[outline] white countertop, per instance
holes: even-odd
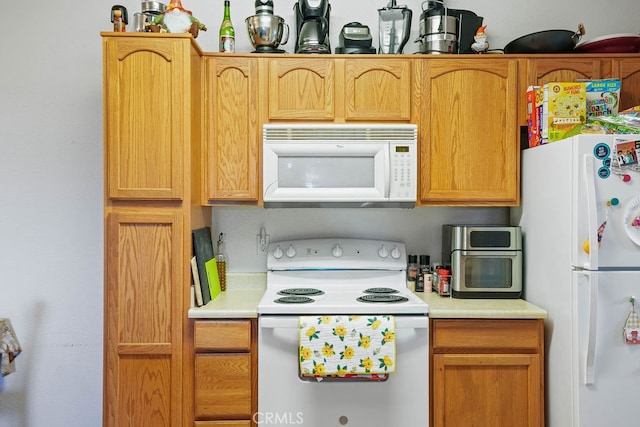
[[[459,299],[440,296],[436,293],[422,293],[415,293],[429,305],[429,318],[481,318],[504,319],[522,319],[547,318],[547,311],[528,302],[520,299]],[[232,273],[227,275],[227,290],[204,306],[191,308],[188,313],[188,318],[257,318],[257,306],[264,292],[266,285],[266,273]]]

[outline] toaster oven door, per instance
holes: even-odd
[[[516,298],[520,296],[522,291],[522,251],[461,251],[452,252],[452,295],[462,297],[492,298],[507,297]]]

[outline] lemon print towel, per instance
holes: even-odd
[[[395,372],[396,358],[395,321],[394,317],[389,315],[364,315],[360,316],[340,315],[333,316],[300,316],[299,321],[299,358],[301,375],[318,377],[333,376],[388,374]]]

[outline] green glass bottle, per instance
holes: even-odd
[[[230,0],[224,0],[224,17],[220,28],[219,35],[219,52],[235,52],[235,33],[233,25],[230,16]]]

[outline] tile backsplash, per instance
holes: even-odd
[[[509,224],[509,208],[459,207],[419,207],[412,209],[317,209],[313,208],[301,209],[268,209],[253,207],[217,207],[212,209],[212,234],[215,242],[220,231],[225,233],[225,244],[228,257],[228,271],[238,273],[266,271],[266,254],[257,252],[256,239],[261,227],[265,227],[271,242],[291,239],[308,238],[342,237],[389,240],[404,242],[409,253],[430,255],[432,261],[440,261],[442,224],[448,223],[465,224]]]

